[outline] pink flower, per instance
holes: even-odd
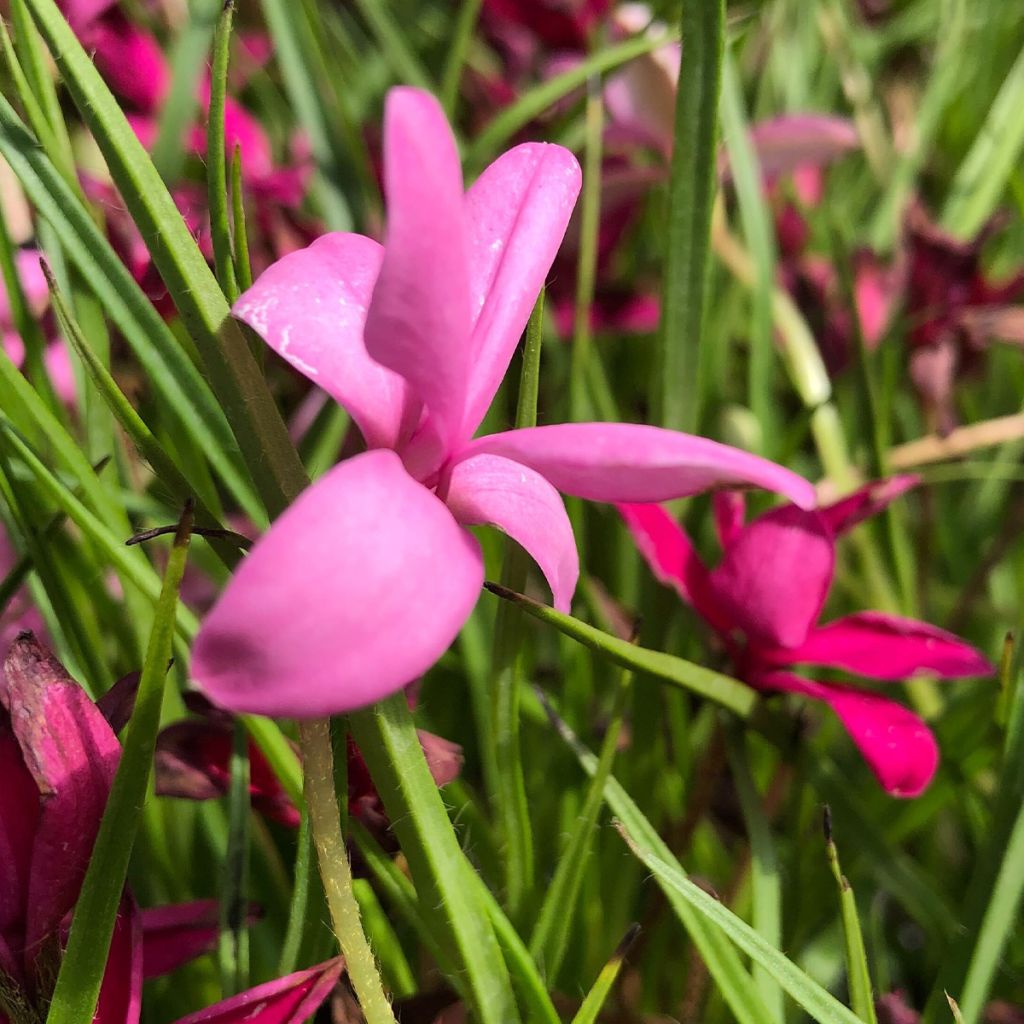
[[[835,712],[886,790],[896,796],[911,797],[920,794],[931,780],[938,763],[938,748],[926,724],[903,706],[876,693],[797,674],[790,667],[801,664],[817,665],[882,680],[898,680],[923,669],[948,679],[992,673],[988,659],[958,638],[926,623],[875,612],[860,612],[820,625],[819,619],[832,581],[836,538],[916,483],[915,477],[899,477],[866,487],[836,504],[815,512],[785,504],[744,525],[742,498],[716,495],[716,523],[723,551],[722,561],[711,571],[701,562],[683,528],[659,505],[626,504],[618,506],[639,548],[658,579],[674,588],[717,633],[739,677],[758,689],[796,693],[823,701]]]
[[[578,558],[570,523],[558,491],[597,501],[658,501],[728,484],[752,484],[780,491],[803,505],[814,502],[810,484],[779,466],[708,440],[642,425],[593,423],[544,426],[473,438],[511,359],[566,227],[580,184],[580,170],[571,153],[554,145],[526,144],[505,153],[464,193],[454,138],[435,99],[419,90],[398,88],[388,96],[384,128],[384,175],[389,211],[385,246],[356,234],[332,233],[270,267],[234,308],[278,353],[348,409],[370,450],[337,466],[305,492],[254,547],[203,624],[193,651],[192,676],[209,698],[229,709],[297,716],[332,714],[378,701],[422,674],[450,644],[475,605],[483,578],[482,551],[466,527],[488,523],[504,530],[531,554],[549,582],[558,608],[568,608],[578,575]]]
[[[120,755],[119,742],[103,711],[108,711],[119,725],[123,718],[122,686],[113,691],[103,707],[94,704],[54,657],[28,633],[22,633],[9,647],[0,677],[0,895],[0,1019],[4,1019],[7,998],[24,1005],[46,1007],[52,992],[69,918],[77,899]],[[214,946],[218,934],[216,902],[204,901],[140,912],[127,891],[121,904],[100,994],[96,1020],[104,1024],[138,1021],[142,979],[169,971]]]

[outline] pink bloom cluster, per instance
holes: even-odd
[[[833,579],[836,539],[916,483],[915,477],[900,477],[868,486],[834,505],[811,512],[786,504],[744,524],[743,500],[737,495],[715,495],[716,525],[723,553],[722,561],[710,571],[698,556],[688,535],[662,506],[631,504],[618,506],[638,546],[657,578],[675,589],[717,634],[739,677],[760,690],[801,694],[823,702],[836,714],[885,789],[894,796],[918,796],[930,783],[938,763],[938,749],[930,730],[916,714],[880,694],[793,672],[796,665],[815,665],[882,680],[900,680],[924,670],[946,679],[990,674],[994,668],[982,654],[958,638],[929,624],[878,612],[859,612],[822,625],[818,624]]]
[[[305,492],[253,548],[204,622],[193,650],[192,677],[213,701],[232,710],[300,716],[336,713],[377,701],[421,675],[449,645],[474,607],[483,581],[482,551],[467,526],[495,524],[527,549],[547,579],[558,607],[567,609],[578,578],[578,558],[570,523],[558,491],[600,502],[669,500],[721,485],[756,485],[778,491],[801,505],[814,504],[813,490],[807,482],[770,462],[706,439],[636,424],[586,423],[542,426],[474,438],[514,352],[559,246],[581,184],[576,158],[558,145],[524,144],[501,156],[465,194],[455,141],[438,103],[425,92],[399,87],[388,95],[384,126],[384,175],[388,216],[385,245],[356,234],[332,233],[273,265],[242,298],[233,310],[279,354],[347,408],[371,450],[341,463]]]
[[[22,634],[9,646],[0,677],[0,904],[0,1023],[11,1024],[44,1016],[55,981],[70,918],[79,893],[120,756],[116,733],[131,712],[130,686],[116,686],[96,705],[31,633]],[[107,960],[95,1018],[96,1024],[139,1024],[144,979],[169,972],[215,945],[219,931],[217,902],[204,901],[139,911],[128,891],[124,893]],[[182,1019],[178,1024],[208,1022],[268,1024],[299,1024],[315,1011],[334,986],[343,968],[337,960],[263,985]]]

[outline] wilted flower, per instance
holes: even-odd
[[[863,488],[850,497],[819,511],[805,511],[789,504],[776,508],[745,525],[742,498],[716,495],[716,523],[724,557],[711,571],[698,557],[684,529],[659,505],[622,505],[618,506],[639,548],[659,580],[673,587],[716,632],[738,676],[757,689],[801,694],[827,703],[839,718],[885,789],[894,796],[918,796],[930,782],[938,763],[938,746],[925,723],[902,705],[873,692],[794,673],[790,667],[803,664],[833,668],[880,680],[901,680],[920,670],[951,678],[989,674],[993,667],[982,654],[952,634],[922,622],[872,611],[852,614],[819,626],[818,622],[833,579],[836,538],[881,508],[917,481],[915,477],[901,477]]]
[[[306,716],[340,712],[380,700],[422,674],[450,644],[476,603],[483,578],[481,548],[465,526],[498,525],[532,554],[551,586],[557,607],[567,608],[577,581],[578,561],[572,529],[558,490],[594,501],[655,501],[734,483],[773,488],[804,504],[814,503],[811,485],[780,466],[702,438],[635,424],[587,423],[534,427],[472,439],[499,386],[565,230],[580,184],[580,169],[570,152],[554,145],[523,144],[497,159],[465,195],[454,140],[437,101],[419,90],[398,88],[388,97],[384,143],[388,222],[385,246],[356,234],[333,233],[274,265],[239,301],[234,310],[284,358],[346,406],[371,450],[337,466],[305,492],[254,547],[203,624],[193,650],[192,677],[213,701],[234,710]]]

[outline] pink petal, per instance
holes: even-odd
[[[470,356],[471,307],[466,219],[460,162],[453,137],[440,105],[429,93],[406,87],[389,90],[384,116],[384,180],[387,203],[387,227],[384,257],[366,318],[365,343],[370,356],[405,378],[430,411],[432,426],[444,444],[451,445],[460,432],[463,418]]]
[[[581,171],[573,154],[559,145],[523,144],[501,156],[485,170],[466,195],[466,216],[469,234],[470,282],[474,323],[471,347],[473,355],[464,435],[471,436],[482,419],[506,371],[564,235],[580,189]]]
[[[560,610],[568,612],[579,574],[579,560],[572,528],[561,497],[544,477],[523,465],[499,456],[479,455],[457,463],[451,475],[445,500],[456,520],[464,525],[492,524],[503,530],[527,551],[541,569],[551,588],[555,606]]]
[[[746,505],[744,493],[738,491],[724,490],[714,492],[712,503],[716,532],[723,551],[727,549],[738,537],[743,530],[746,518]]]
[[[826,702],[837,715],[886,791],[896,797],[916,797],[926,789],[934,775],[939,759],[937,744],[926,724],[916,715],[898,703],[870,692],[807,680],[790,673],[774,672],[760,678],[759,684],[772,689],[801,694]]]
[[[218,940],[220,906],[218,900],[208,899],[141,910],[141,919],[144,978],[149,979],[170,973],[189,961],[214,949]]]
[[[233,314],[251,326],[279,355],[331,395],[350,412],[370,447],[393,447],[398,443],[407,388],[402,378],[370,358],[362,341],[366,312],[383,257],[383,250],[378,243],[359,235],[339,232],[326,234],[305,248],[289,254],[267,269],[234,305]]]
[[[814,507],[814,487],[795,473],[759,457],[704,438],[645,425],[614,423],[574,423],[529,428],[485,436],[470,443],[461,457],[482,453],[503,455],[537,470],[562,492],[590,500],[608,502],[658,502],[691,495],[714,487],[754,485],[778,492],[803,507]]]
[[[29,634],[23,634],[10,646],[0,683],[0,701],[7,710],[26,765],[40,792],[42,809],[34,840],[28,894],[26,941],[30,948],[54,932],[77,898],[120,755],[120,746],[102,714],[56,659]]]
[[[411,478],[392,451],[368,451],[337,466],[301,495],[251,551],[204,622],[193,648],[192,677],[212,701],[230,710],[299,717],[320,716],[353,710],[392,694],[427,670],[451,643],[474,606],[483,581],[483,565],[479,547],[436,496]]]
[[[876,515],[894,500],[920,483],[920,477],[916,474],[902,474],[864,485],[852,494],[833,504],[818,510],[834,536],[842,535],[866,519]]]
[[[751,139],[757,151],[762,172],[767,179],[790,173],[803,164],[822,166],[861,146],[855,124],[847,118],[817,114],[785,114],[759,122],[751,127]]]
[[[767,513],[750,523],[726,550],[723,559],[710,576],[717,597],[735,626],[742,630],[752,644],[791,647],[801,644],[818,619],[831,583],[834,567],[834,543],[820,515],[784,505]]]
[[[343,961],[338,958],[315,967],[261,985],[179,1020],[176,1024],[302,1024],[311,1018],[336,985],[344,968]]]
[[[143,114],[156,114],[165,98],[169,87],[169,72],[167,62],[157,40],[150,34],[140,29],[118,10],[110,13],[90,26],[82,37],[83,45],[92,52],[97,68],[113,91]]]
[[[804,642],[784,655],[786,664],[806,663],[827,666],[878,679],[899,680],[920,671],[930,671],[946,678],[992,675],[995,668],[983,654],[951,633],[920,621],[869,611],[847,616],[811,631]],[[784,658],[768,655],[779,664]]]
[[[140,1017],[142,995],[143,963],[141,931],[138,912],[131,897],[126,895],[123,899],[116,919],[105,970],[92,1024],[137,1024]]]
[[[26,766],[19,746],[6,723],[0,723],[0,777],[3,781],[0,791],[0,937],[10,937],[12,946],[20,949],[25,925],[32,849],[40,812],[40,792]]]
[[[719,605],[710,584],[710,574],[695,550],[687,534],[666,509],[656,504],[617,504],[618,508],[638,548],[658,580],[675,589],[715,630],[728,635],[732,622]]]

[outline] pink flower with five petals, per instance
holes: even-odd
[[[724,554],[718,566],[710,570],[698,557],[687,534],[662,506],[647,504],[626,504],[618,506],[639,548],[657,578],[673,588],[717,633],[739,677],[758,689],[801,694],[825,702],[838,717],[887,792],[902,797],[918,796],[930,783],[938,763],[938,748],[926,723],[903,706],[875,693],[798,674],[790,669],[799,663],[833,668],[880,680],[900,680],[918,671],[930,671],[946,679],[990,674],[994,669],[982,654],[951,634],[926,623],[877,612],[859,612],[820,626],[819,619],[833,578],[836,538],[917,483],[912,475],[868,485],[842,501],[818,511],[806,511],[789,504],[776,508],[745,525],[742,499],[734,495],[716,495],[716,524]]]
[[[422,91],[398,87],[387,98],[384,128],[384,175],[389,214],[385,245],[355,234],[331,233],[269,268],[233,310],[280,354],[349,410],[370,450],[337,466],[305,492],[253,548],[208,616],[193,647],[192,677],[211,700],[233,710],[296,716],[337,713],[375,702],[420,676],[449,646],[475,605],[483,579],[482,551],[467,527],[488,523],[504,530],[530,553],[549,582],[556,606],[567,609],[578,577],[578,558],[571,526],[558,491],[595,501],[660,501],[726,485],[763,485],[807,506],[815,500],[809,483],[775,464],[706,439],[636,424],[584,423],[543,426],[473,438],[510,362],[560,242],[580,188],[580,167],[569,151],[554,145],[524,144],[502,155],[465,194],[454,138],[437,101]]]

